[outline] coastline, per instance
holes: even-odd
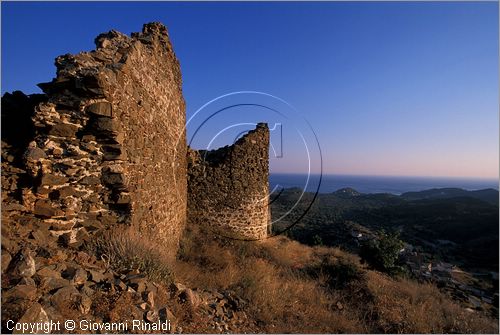
[[[395,195],[400,195],[406,192],[415,192],[438,188],[458,188],[469,191],[481,190],[491,188],[499,190],[499,181],[494,179],[443,177],[413,177],[391,176],[372,176],[350,175],[331,175],[333,174],[322,175],[320,185],[318,185],[320,179],[318,174],[311,174],[306,187],[307,174],[293,174],[271,173],[269,180],[271,190],[277,186],[280,188],[291,188],[296,187],[304,189],[308,192],[331,193],[343,188],[351,188],[361,193],[369,194],[378,193],[387,193]]]

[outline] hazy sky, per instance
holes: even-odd
[[[54,59],[57,55],[94,49],[93,39],[97,34],[113,29],[129,34],[140,30],[144,22],[161,21],[167,25],[182,69],[188,117],[207,102],[226,93],[245,90],[264,92],[278,97],[293,105],[314,131],[321,146],[324,172],[344,174],[497,177],[499,167],[498,2],[468,3],[323,3],[95,3],[52,3],[2,2],[2,93],[20,89],[27,93],[40,92],[35,83],[49,81],[55,74]],[[271,158],[272,172],[302,172],[307,169],[306,154],[294,127],[281,120],[276,113],[261,106],[246,106],[226,110],[199,132],[198,142],[205,146],[217,132],[236,123],[282,123],[283,143],[275,145],[283,151],[283,158]],[[261,104],[267,108],[274,103],[267,96],[245,95],[236,99],[220,100],[213,112],[232,103]],[[230,143],[241,129],[233,127],[214,142],[213,146]],[[288,116],[287,105],[277,103],[274,108]],[[312,152],[312,171],[317,170],[317,152]],[[315,145],[312,137],[305,134],[309,150]],[[187,135],[193,136],[195,126],[190,123]],[[299,121],[299,127],[310,129],[305,121]]]

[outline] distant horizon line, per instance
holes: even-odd
[[[460,179],[479,180],[483,180],[500,182],[500,176],[494,177],[472,176],[436,176],[414,175],[393,175],[371,174],[356,174],[334,173],[322,173],[323,176],[331,176],[354,177],[368,177],[405,178],[418,178],[441,179]],[[285,175],[304,175],[308,172],[270,172],[270,175],[274,174]],[[316,176],[320,174],[315,172],[310,174]]]

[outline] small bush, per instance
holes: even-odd
[[[368,241],[362,244],[360,251],[360,257],[365,261],[376,269],[387,273],[394,274],[401,272],[401,267],[397,264],[399,257],[399,253],[405,243],[399,238],[399,234],[395,233],[386,233],[382,230],[379,234],[379,238]]]
[[[320,235],[316,234],[317,235],[314,235],[312,243],[313,243],[313,245],[317,246],[321,246],[323,245],[323,241]]]
[[[134,270],[138,270],[152,280],[158,282],[169,284],[173,281],[171,269],[167,256],[153,244],[148,242],[136,231],[129,228],[124,230],[119,230],[107,231],[87,244],[88,250],[104,260],[108,263],[109,267],[118,272]]]

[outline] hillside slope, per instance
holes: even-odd
[[[195,287],[199,290],[224,292],[229,291],[246,303],[240,312],[245,314],[243,329],[225,316],[215,317],[216,323],[215,329],[225,329],[230,332],[306,333],[443,333],[498,332],[497,321],[461,307],[444,295],[434,286],[403,279],[394,279],[372,270],[361,264],[358,257],[337,248],[319,247],[310,247],[281,236],[258,242],[245,242],[221,238],[191,227],[184,235],[175,271],[177,278],[190,287]],[[184,320],[183,329],[189,332],[208,332],[201,321],[206,314],[196,312]]]
[[[498,204],[499,200],[499,194],[498,190],[492,189],[493,188],[471,191],[458,188],[437,188],[433,189],[416,192],[407,192],[402,194],[401,197],[407,200],[437,199],[444,199],[460,197],[469,197],[481,200],[487,202],[491,204]]]
[[[352,237],[353,232],[363,231],[369,235],[381,229],[400,231],[404,240],[427,251],[438,252],[448,261],[456,261],[469,268],[482,268],[492,271],[498,271],[498,244],[499,228],[498,203],[490,203],[477,198],[478,194],[498,197],[498,191],[490,189],[479,191],[468,191],[456,189],[436,189],[420,192],[406,193],[400,196],[388,194],[361,194],[350,192],[337,192],[318,195],[312,207],[307,212],[305,207],[313,194],[305,193],[295,208],[285,219],[276,223],[273,227],[278,233],[298,220],[288,235],[301,242],[312,245],[317,237],[321,237],[322,243],[331,246],[341,246],[351,249],[357,247]],[[301,194],[300,190],[286,188],[272,204],[273,217],[278,217],[282,215],[297,202]],[[439,247],[442,241],[450,241],[453,247],[447,249]],[[300,217],[305,212],[304,217]]]
[[[126,332],[139,333],[337,333],[498,333],[498,322],[475,311],[464,309],[444,295],[434,286],[403,279],[399,280],[369,269],[360,263],[358,257],[337,248],[307,246],[281,236],[257,242],[244,242],[223,238],[193,226],[188,227],[181,240],[181,247],[175,261],[169,261],[159,246],[153,245],[134,230],[114,230],[101,234],[96,234],[90,242],[74,246],[65,247],[50,237],[42,247],[37,239],[44,238],[33,230],[33,238],[20,241],[3,225],[2,262],[2,333],[8,333],[7,320],[27,322],[70,319],[80,322],[90,319],[100,323],[121,322],[125,320],[141,320],[146,328],[132,329],[130,324]],[[158,331],[150,327],[167,319],[172,328]],[[107,329],[107,333],[119,333],[124,331]],[[79,329],[75,332],[88,333],[88,329]]]

